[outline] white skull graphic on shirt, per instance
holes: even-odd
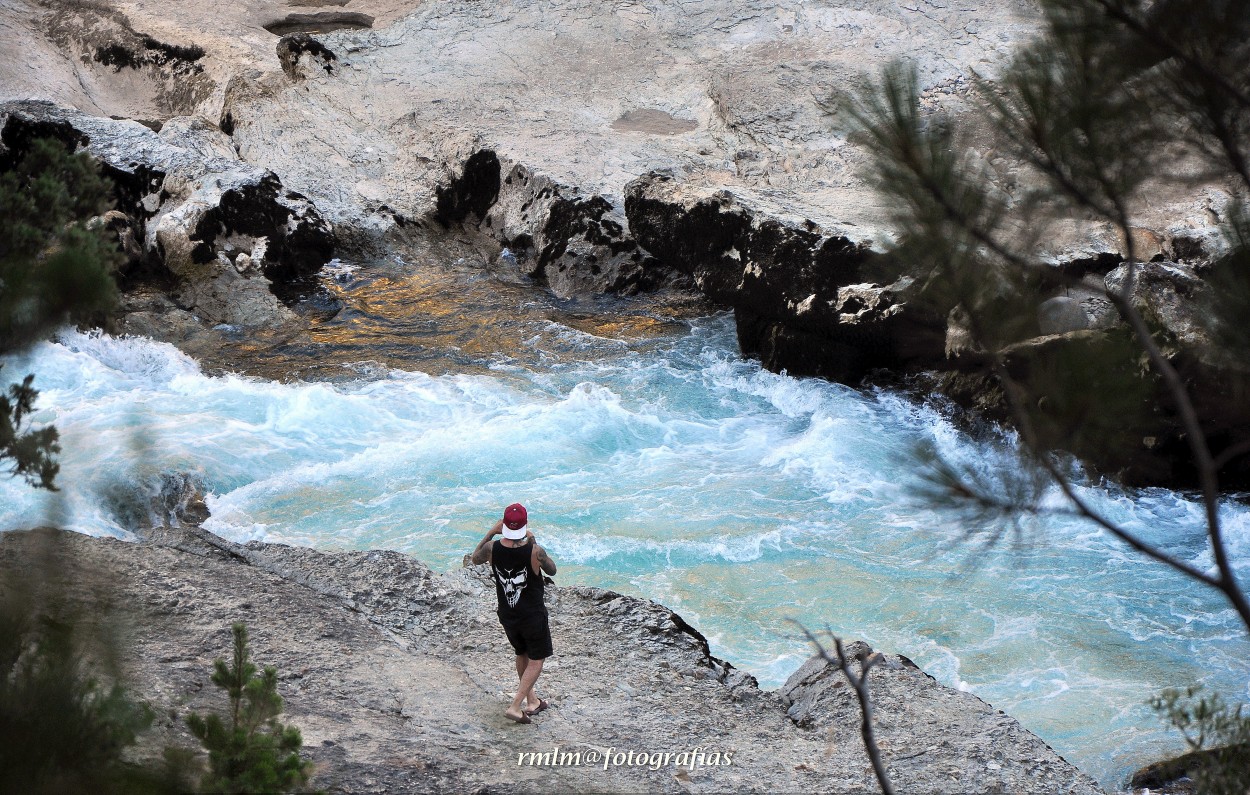
[[[495,575],[502,588],[510,608],[515,607],[521,595],[527,584],[528,576],[528,566],[515,570],[495,569]]]

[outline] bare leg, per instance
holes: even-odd
[[[532,686],[528,692],[521,692],[522,700],[526,707],[532,709],[537,707],[539,703],[539,699]],[[530,661],[527,655],[522,654],[516,656],[516,669],[519,681],[523,679],[525,671]]]
[[[530,659],[521,677],[520,684],[518,691],[513,701],[507,709],[505,715],[514,720],[528,722],[528,718],[524,714],[521,706],[526,695],[533,691],[534,685],[543,668],[543,660],[534,660]]]

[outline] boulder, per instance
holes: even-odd
[[[302,32],[289,34],[281,37],[276,47],[276,52],[283,71],[293,80],[302,80],[305,76],[305,69],[319,70],[330,76],[334,75],[337,68],[338,56],[331,50],[311,35]],[[300,59],[307,55],[302,64]]]
[[[583,196],[577,187],[564,184],[540,172],[506,159],[501,161],[494,151],[482,149],[471,154],[453,177],[437,189],[434,217],[444,225],[457,224],[474,228],[510,252],[503,263],[519,275],[532,278],[562,298],[607,293],[632,294],[672,282],[672,273],[663,269],[629,234],[623,209],[602,195]]]
[[[2,157],[13,158],[33,137],[52,136],[82,148],[100,161],[103,173],[113,181],[117,210],[101,221],[119,231],[119,240],[131,261],[126,276],[137,278],[154,275],[172,278],[180,304],[209,322],[255,326],[287,321],[292,316],[282,303],[296,300],[307,290],[310,279],[334,253],[334,231],[308,199],[285,188],[276,174],[240,162],[227,135],[201,119],[172,119],[158,133],[139,123],[93,117],[45,102],[0,103],[0,140],[5,148]]]
[[[1062,334],[1067,332],[1083,330],[1090,326],[1090,322],[1080,300],[1064,296],[1056,296],[1045,301],[1038,307],[1038,324],[1042,335]]]
[[[855,381],[876,368],[909,369],[944,359],[946,322],[907,303],[916,284],[912,278],[891,269],[884,259],[874,254],[871,242],[853,237],[849,230],[827,230],[810,219],[788,219],[761,212],[727,192],[694,188],[664,174],[652,173],[629,184],[625,204],[631,234],[660,265],[684,275],[710,299],[734,308],[740,347],[745,354],[759,356],[767,367],[797,375],[818,375],[841,381]]]
[[[1245,765],[1250,759],[1250,744],[1244,744],[1189,751],[1178,756],[1152,763],[1134,772],[1129,781],[1129,790],[1134,795],[1192,795],[1201,791],[1225,791],[1217,783],[1208,790],[1201,790],[1199,784],[1204,769],[1209,766],[1230,771],[1241,771],[1241,783],[1245,783]],[[1232,782],[1223,781],[1226,785]]]
[[[1146,262],[1120,266],[1107,274],[1105,282],[1108,293],[1123,294],[1128,284],[1131,270],[1134,276],[1126,297],[1151,327],[1166,334],[1168,342],[1198,354],[1210,344],[1203,322],[1203,299],[1209,288],[1190,266],[1166,262]]]

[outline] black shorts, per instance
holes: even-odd
[[[530,615],[510,617],[498,616],[509,642],[513,647],[517,655],[524,655],[532,659],[539,660],[552,656],[553,652],[552,640],[549,628],[548,615],[545,611]]]

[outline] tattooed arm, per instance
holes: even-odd
[[[545,549],[536,544],[532,556],[532,566],[536,574],[540,572],[555,576],[557,569],[555,562],[550,558]]]
[[[499,519],[478,545],[472,554],[471,559],[473,564],[478,565],[487,562],[491,559],[491,550],[494,536],[498,535],[502,533],[503,522]]]

